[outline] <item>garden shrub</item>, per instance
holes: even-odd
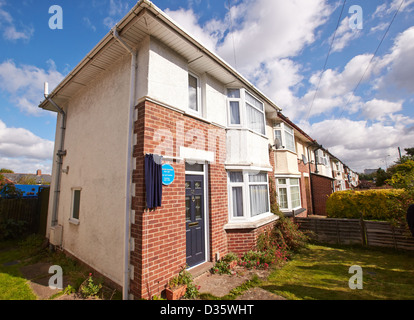
[[[331,194],[327,200],[326,206],[327,216],[330,218],[340,218],[357,219],[362,218],[366,220],[378,220],[395,222],[404,220],[408,204],[413,202],[413,195],[402,189],[373,189],[375,190],[353,191],[355,190],[339,191]]]
[[[25,221],[10,219],[6,219],[8,220],[2,221],[0,223],[0,240],[4,240],[15,239],[22,237],[27,231],[27,222]]]
[[[276,222],[274,226],[273,232],[273,236],[275,241],[278,245],[286,247],[286,249],[292,251],[296,251],[301,248],[305,246],[310,240],[308,236],[300,230],[299,231],[299,227],[292,219],[281,216]]]

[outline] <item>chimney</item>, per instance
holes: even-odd
[[[38,169],[36,173],[37,176],[41,176],[42,174],[40,169]]]

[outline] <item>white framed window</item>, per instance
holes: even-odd
[[[269,192],[268,183],[268,176],[266,172],[256,172],[245,170],[241,171],[228,171],[229,191],[230,220],[245,220],[256,219],[262,215],[270,212]]]
[[[274,125],[274,138],[279,140],[279,143],[282,148],[286,149],[295,153],[296,153],[295,139],[294,134],[294,130],[288,125],[282,122],[283,123],[278,123]]]
[[[228,107],[228,112],[229,126],[240,126],[241,124],[241,106],[240,89],[228,89],[227,91]]]
[[[316,160],[317,164],[319,164],[330,167],[330,162],[328,154],[324,152],[325,151],[318,149],[320,150],[317,150]]]
[[[247,127],[252,130],[256,132],[260,133],[264,135],[265,133],[265,121],[264,106],[262,102],[261,102],[246,91],[245,95],[246,117]]]
[[[75,223],[79,223],[80,212],[80,208],[81,190],[83,190],[79,187],[75,187],[71,189],[72,191],[71,206],[70,217],[70,221]]]
[[[295,177],[277,177],[277,187],[278,203],[281,210],[289,211],[297,209],[301,207],[301,203],[300,188],[299,178]]]
[[[229,127],[234,126],[245,127],[255,132],[260,134],[265,135],[265,117],[264,104],[259,100],[247,91],[243,89],[227,89],[228,111],[228,123]]]
[[[201,114],[201,90],[200,81],[199,77],[194,74],[190,73],[188,73],[188,82],[189,104],[189,110],[194,113]]]

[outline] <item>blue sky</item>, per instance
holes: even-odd
[[[325,71],[320,77],[344,1],[312,0],[284,1],[268,0],[190,1],[154,0],[153,2],[204,44],[238,70],[281,107],[284,113],[354,170],[361,171],[365,168],[385,167],[398,158],[397,147],[405,148],[414,146],[414,41],[414,0],[398,0],[376,1],[346,1]],[[37,106],[43,98],[43,82],[48,80],[51,91],[132,7],[137,1],[123,0],[84,1],[80,0],[0,0],[0,167],[10,168],[17,172],[34,172],[37,168],[50,173],[56,121],[55,114],[41,110]],[[63,11],[63,29],[49,29],[49,7],[59,5]],[[362,10],[362,29],[351,28],[349,23],[356,17],[348,11],[352,5],[359,5]],[[375,57],[370,60],[399,6],[399,11]],[[365,70],[365,75],[358,88],[354,90]]]

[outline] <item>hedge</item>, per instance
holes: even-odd
[[[331,218],[341,218],[358,219],[362,217],[366,220],[378,220],[396,222],[405,220],[406,211],[410,203],[414,203],[414,197],[402,189],[373,189],[375,190],[353,191],[355,190],[339,191],[331,194],[327,200],[326,206],[327,216]]]

